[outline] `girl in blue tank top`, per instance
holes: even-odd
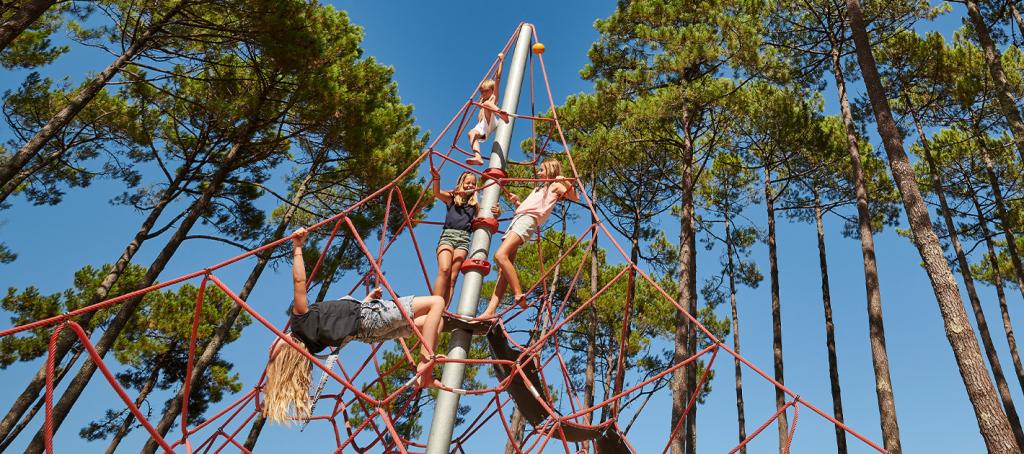
[[[433,287],[433,295],[442,297],[446,303],[450,301],[458,272],[469,251],[471,223],[478,211],[477,179],[475,174],[467,171],[462,173],[451,191],[440,190],[440,177],[437,169],[431,168],[433,193],[434,197],[445,203],[447,209],[445,221],[436,250],[438,270]],[[500,215],[500,207],[494,206],[491,211],[495,218]]]

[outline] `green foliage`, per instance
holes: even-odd
[[[93,6],[86,2],[61,1],[53,5],[41,16],[31,24],[5,49],[0,54],[0,65],[9,70],[16,68],[34,68],[50,64],[59,57],[69,52],[70,47],[65,45],[59,46],[53,46],[51,36],[57,31],[76,22],[86,20],[93,11]],[[20,7],[19,2],[10,2],[0,8],[0,22],[6,22],[16,11]]]
[[[176,389],[184,382],[188,360],[188,347],[199,289],[191,284],[185,284],[175,290],[151,292],[143,299],[143,305],[114,345],[114,358],[128,369],[115,374],[121,385],[147,393],[156,390]],[[206,371],[197,388],[191,390],[189,405],[189,424],[203,422],[203,415],[210,405],[219,402],[225,397],[242,389],[238,374],[232,372],[233,364],[223,359],[218,355]],[[234,304],[221,290],[211,284],[206,287],[202,310],[197,333],[196,354],[201,353],[223,318]],[[91,422],[79,432],[82,437],[93,442],[113,435],[125,418],[132,417],[127,410],[119,406],[117,410],[106,410],[104,418]],[[251,323],[251,318],[243,314],[223,341],[229,343],[237,339],[242,329]],[[131,428],[142,427],[136,423]]]
[[[4,264],[13,262],[17,258],[17,254],[11,251],[4,243],[0,243],[0,264]]]
[[[106,164],[100,169],[88,169],[84,164],[107,153],[107,145],[117,138],[116,130],[125,127],[133,122],[132,113],[124,98],[104,90],[99,93],[88,106],[80,112],[68,126],[60,130],[45,146],[41,152],[48,158],[37,162],[24,172],[31,172],[33,176],[14,191],[22,192],[27,199],[37,205],[55,205],[61,202],[64,194],[64,187],[86,187],[97,176],[120,178],[130,187],[138,181],[139,176],[136,170],[117,164],[116,159],[106,159]],[[4,93],[3,114],[14,135],[7,143],[10,148],[15,150],[39,130],[63,107],[64,100],[75,94],[76,89],[72,89],[67,81],[57,83],[34,72],[29,74],[19,88]]]
[[[49,295],[44,295],[35,287],[30,287],[20,290],[13,287],[8,288],[7,294],[0,303],[4,309],[10,313],[11,326],[17,326],[82,308],[88,303],[110,269],[110,264],[99,268],[86,266],[75,273],[73,286],[66,290]],[[0,338],[0,367],[5,368],[18,361],[29,361],[45,356],[49,340],[53,327],[42,327],[17,335]],[[119,281],[111,288],[110,296],[114,297],[136,289],[146,270],[138,266],[130,266]],[[103,325],[114,309],[107,308],[100,311],[91,326],[82,326],[89,332]]]
[[[708,234],[705,243],[707,249],[712,250],[717,242],[724,242],[726,246],[719,263],[723,266],[721,273],[705,282],[701,292],[709,307],[713,308],[727,301],[729,296],[721,288],[725,281],[725,275],[732,273],[741,284],[756,288],[763,278],[755,261],[749,260],[751,249],[760,239],[761,234],[754,225],[744,225],[739,222],[743,212],[748,206],[759,202],[759,196],[755,189],[758,179],[753,169],[746,166],[738,154],[723,153],[716,156],[710,168],[698,182],[697,191],[701,195],[700,199],[709,216],[700,218],[701,223],[706,225],[704,229]],[[714,230],[713,225],[720,223],[724,226]],[[724,228],[724,235],[720,233]]]
[[[141,390],[151,378],[156,390],[180,386],[186,371],[188,346],[198,288],[187,283],[175,290],[154,291],[147,294],[140,309],[113,347],[114,357],[125,369],[116,373],[119,382],[127,388]],[[72,288],[46,296],[33,287],[23,289],[9,288],[1,306],[12,314],[11,323],[15,326],[78,309],[87,304],[110,269],[110,264],[97,268],[87,266],[76,272]],[[201,421],[201,416],[208,406],[241,389],[237,374],[231,372],[232,364],[217,358],[199,387],[193,390],[190,405],[190,422]],[[45,357],[52,327],[45,327],[29,331],[24,334],[0,338],[0,366],[5,368],[18,361],[29,361]],[[207,289],[197,339],[197,351],[201,351],[222,317],[233,304],[220,290],[210,285]],[[107,412],[107,418],[92,422],[81,434],[91,440],[105,438],[117,430],[121,420],[129,415],[126,409]],[[146,270],[138,265],[130,265],[108,294],[113,297],[136,289]],[[116,305],[99,311],[92,325],[83,327],[89,332],[102,327],[117,309]],[[228,336],[227,343],[236,340],[241,329],[251,322],[244,316]]]
[[[611,17],[596,22],[595,26],[601,35],[588,54],[591,61],[582,71],[583,78],[607,81],[623,88],[619,93],[639,94],[658,88],[672,86],[687,92],[699,92],[703,87],[698,84],[688,84],[724,71],[726,65],[741,68],[771,69],[772,50],[763,48],[759,18],[768,4],[760,1],[724,1],[711,3],[688,0],[663,1],[645,0],[620,3]]]

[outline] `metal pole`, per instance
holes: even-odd
[[[437,400],[427,446],[427,454],[449,454],[456,412],[460,395],[440,390]],[[501,107],[505,112],[514,113],[517,107],[533,30],[532,24],[523,24],[520,30],[506,81]],[[483,277],[479,272],[471,271],[465,274],[457,310],[459,315],[476,317]],[[506,124],[499,119],[492,146],[489,164],[490,168],[505,169],[515,119]],[[448,359],[466,359],[470,348],[472,334],[465,330],[457,330],[452,333]],[[485,228],[478,228],[472,234],[470,258],[488,259],[491,235]],[[443,368],[441,383],[450,388],[461,388],[464,376],[465,363],[446,363]],[[490,209],[498,203],[501,189],[497,184],[483,189],[478,211],[479,217],[491,217]]]

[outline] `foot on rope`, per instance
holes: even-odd
[[[529,307],[527,301],[526,302],[527,295],[525,294],[519,294],[515,296],[515,301],[518,306],[524,309],[525,309]]]
[[[418,388],[438,388],[444,385],[434,377],[432,368],[436,360],[446,358],[446,356],[441,354],[436,354],[434,356],[424,360],[417,364],[416,371],[416,378]],[[429,372],[424,370],[430,368]]]

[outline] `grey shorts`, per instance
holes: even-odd
[[[440,238],[438,242],[438,249],[444,245],[450,246],[454,249],[461,249],[467,252],[469,251],[470,239],[470,235],[468,231],[447,228],[442,230]]]
[[[367,343],[374,343],[386,340],[407,337],[413,334],[412,328],[403,316],[395,302],[388,300],[381,300],[377,299],[362,303],[360,311],[361,318],[359,331],[354,338]],[[399,298],[398,302],[410,318],[414,318],[412,301],[415,297],[410,295]]]
[[[522,238],[524,242],[530,241],[536,231],[537,227],[536,218],[530,215],[516,215],[510,223],[503,238],[508,237],[509,233],[513,232]]]

